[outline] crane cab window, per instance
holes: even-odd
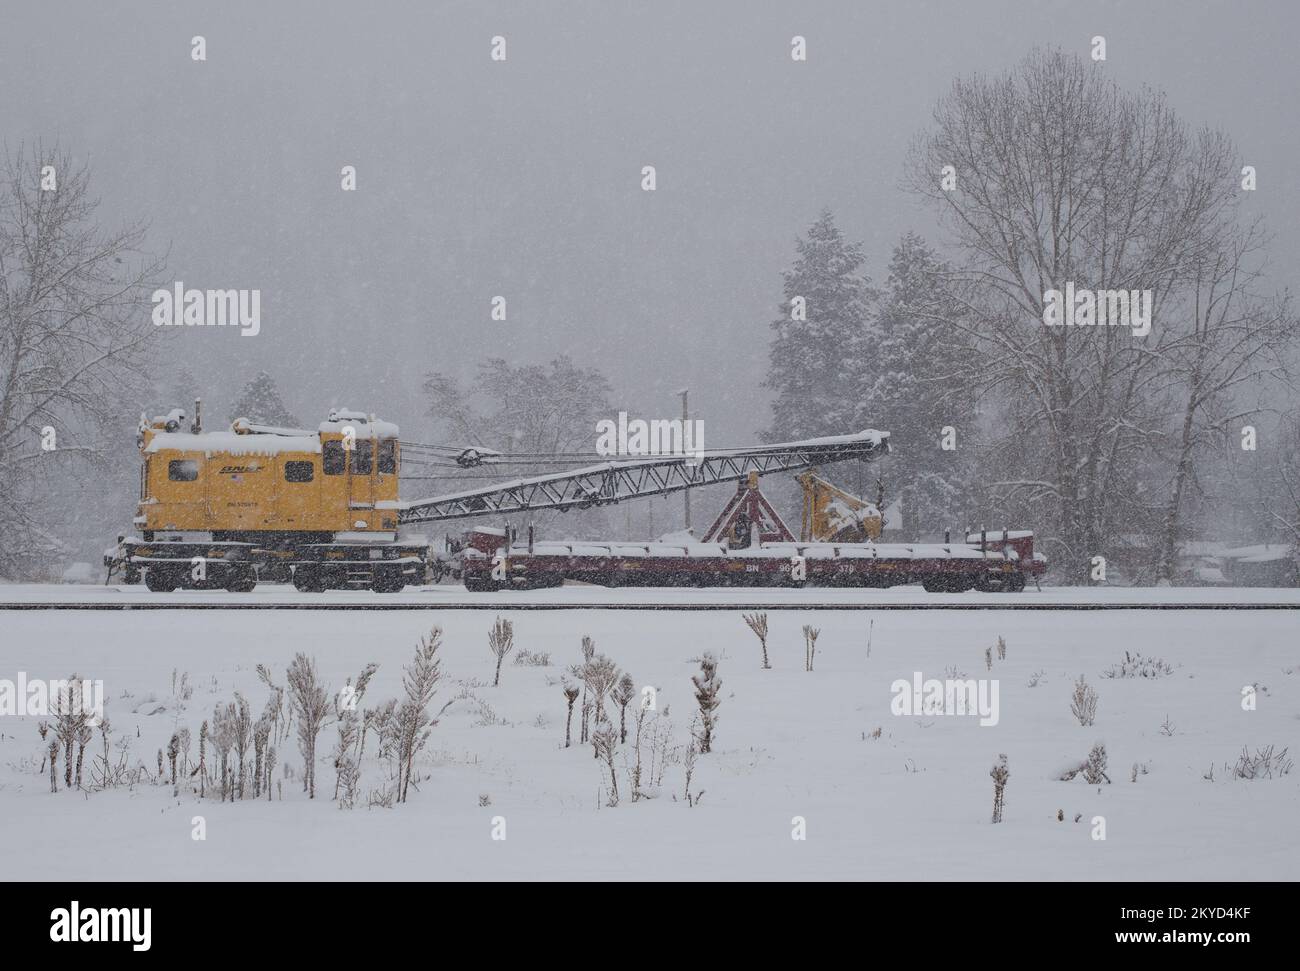
[[[322,462],[324,474],[329,475],[339,475],[344,473],[346,465],[346,453],[342,442],[338,440],[332,440],[323,442],[322,449]]]
[[[305,483],[313,481],[314,472],[313,463],[309,461],[286,461],[284,467],[284,477],[286,482],[295,483]]]
[[[172,481],[185,482],[197,481],[199,473],[199,463],[195,460],[173,460],[168,462],[168,479]]]
[[[373,467],[373,442],[367,441],[357,441],[354,445],[350,457],[350,471],[355,474],[370,475]]]
[[[380,474],[395,474],[397,470],[397,462],[396,441],[392,439],[386,439],[379,442],[378,457],[378,470]]]

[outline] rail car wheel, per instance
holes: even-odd
[[[922,581],[923,588],[928,592],[936,593],[941,592],[953,593],[964,592],[974,589],[979,581],[976,576],[965,574],[956,575],[943,575],[927,578]]]
[[[1025,586],[1025,576],[1019,573],[1007,574],[994,573],[981,576],[977,588],[982,592],[994,593],[1011,592],[1021,592]]]
[[[256,586],[258,581],[256,573],[250,570],[248,572],[232,575],[228,581],[225,587],[228,592],[235,593],[247,593],[252,591]]]
[[[302,592],[320,593],[326,589],[325,579],[318,570],[310,567],[296,566],[293,570],[293,582],[296,589]]]
[[[145,583],[148,590],[158,593],[170,593],[175,591],[179,585],[174,576],[165,571],[158,571],[149,567],[145,572]]]
[[[377,593],[394,593],[402,591],[406,585],[405,578],[400,574],[388,574],[376,572],[372,582],[372,589]]]
[[[469,592],[497,592],[500,588],[498,582],[492,580],[469,575],[465,575],[463,578],[464,585]]]

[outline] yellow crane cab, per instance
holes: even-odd
[[[203,588],[250,590],[259,578],[291,580],[303,590],[365,586],[384,591],[423,580],[428,545],[423,540],[402,544],[398,540],[400,446],[397,426],[362,412],[335,409],[314,431],[267,426],[239,417],[226,431],[204,432],[196,401],[196,419],[187,427],[183,409],[140,422],[137,443],[142,458],[139,507],[134,522],[143,539],[124,541],[123,558],[129,571],[143,572],[150,589]]]

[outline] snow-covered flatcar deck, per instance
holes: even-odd
[[[0,586],[0,610],[169,610],[173,609],[228,610],[585,610],[869,610],[884,611],[1006,610],[1025,611],[1050,610],[1098,611],[1125,610],[1300,610],[1300,588],[1227,588],[1047,587],[1006,594],[969,593],[932,594],[915,585],[882,589],[852,588],[722,588],[604,587],[573,582],[551,589],[504,591],[491,594],[469,594],[461,585],[450,583],[407,589],[401,593],[379,594],[364,590],[339,590],[303,594],[289,585],[262,583],[252,593],[232,594],[222,590],[152,593],[140,585],[20,584]]]

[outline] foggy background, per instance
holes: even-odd
[[[951,254],[929,208],[901,187],[906,151],[955,77],[1010,69],[1037,46],[1087,57],[1094,34],[1107,38],[1106,72],[1124,89],[1161,88],[1186,122],[1224,129],[1259,175],[1258,191],[1242,194],[1241,216],[1268,215],[1272,288],[1291,287],[1300,237],[1293,165],[1300,152],[1295,122],[1294,3],[1219,3],[739,3],[102,3],[56,1],[38,6],[5,3],[0,34],[0,131],[10,153],[42,141],[88,163],[103,225],[148,220],[147,250],[167,258],[166,286],[261,289],[261,335],[246,339],[234,328],[158,328],[154,397],[120,419],[124,465],[134,466],[135,418],[204,397],[208,427],[224,426],[234,397],[264,369],[300,422],[310,428],[334,405],[379,413],[417,442],[448,439],[429,411],[422,383],[435,370],[472,384],[479,362],[494,356],[520,366],[564,355],[609,377],[613,402],[644,418],[678,415],[678,389],[690,387],[692,416],[705,420],[705,447],[753,443],[770,423],[766,376],[772,328],[797,240],[827,206],[847,239],[865,242],[870,276],[880,285],[894,244],[910,230]],[[127,478],[110,489],[80,482],[81,502],[111,505],[125,529],[135,501]],[[674,527],[682,499],[656,500],[654,532]],[[713,489],[696,499],[695,530],[706,527],[719,506]],[[611,514],[629,527],[647,516],[641,503]],[[403,486],[406,499],[452,489],[417,482]],[[358,191],[340,191],[341,167],[356,166]],[[492,296],[508,299],[508,321],[490,320]],[[657,191],[641,191],[641,166],[657,167]],[[790,60],[793,35],[807,38],[807,62]],[[490,60],[491,37],[506,37],[508,60]],[[206,38],[207,61],[191,60],[192,36]]]
[[[1245,210],[1270,213],[1277,287],[1289,285],[1300,240],[1293,166],[1300,155],[1293,46],[1300,17],[1294,3],[986,3],[895,4],[609,3],[6,3],[0,40],[0,129],[11,150],[41,137],[89,161],[104,220],[148,219],[153,250],[168,254],[169,278],[200,288],[261,288],[262,333],[245,339],[232,328],[159,329],[163,359],[190,367],[215,420],[256,369],[266,367],[297,417],[311,426],[333,404],[379,412],[422,441],[434,433],[420,396],[423,374],[435,369],[470,378],[478,361],[495,354],[519,364],[565,354],[608,375],[622,401],[647,416],[677,414],[676,389],[690,386],[692,412],[706,421],[706,444],[750,443],[767,421],[763,380],[770,329],[796,239],[828,205],[848,238],[863,239],[878,283],[896,238],[910,228],[934,238],[933,217],[898,187],[906,148],[954,77],[974,71],[1000,72],[1043,43],[1086,55],[1093,34],[1107,36],[1107,69],[1124,87],[1159,86],[1189,123],[1224,127],[1260,174]],[[340,191],[340,168],[357,166],[358,191]],[[790,37],[807,37],[808,62],[790,60]],[[505,295],[510,319],[491,322],[489,300]],[[490,38],[506,36],[508,61],[489,60]],[[207,38],[207,62],[189,58],[193,35]],[[640,169],[657,167],[658,189],[641,191]],[[153,411],[185,402],[141,402]]]

